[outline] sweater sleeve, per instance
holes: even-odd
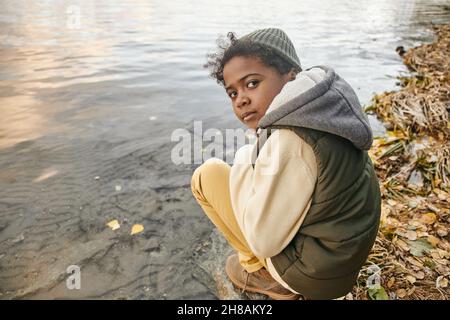
[[[253,169],[251,165],[251,154],[254,146],[248,145],[237,151],[230,175],[230,191],[232,206],[238,223],[251,249],[256,256],[263,258],[271,257],[282,251],[289,243],[295,235],[304,219],[309,208],[317,177],[316,161],[312,148],[292,131],[282,129],[274,132],[263,146]]]

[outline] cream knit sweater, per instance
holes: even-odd
[[[251,249],[256,256],[263,258],[269,258],[278,254],[288,245],[299,229],[309,209],[317,177],[316,159],[313,150],[309,145],[293,132],[287,129],[281,129],[273,132],[261,149],[253,169],[251,162],[251,158],[254,145],[246,145],[239,149],[236,153],[230,176],[230,191],[232,207],[240,227]],[[325,76],[325,72],[319,68],[313,68],[298,74],[295,80],[288,82],[274,99],[265,114],[269,113],[301,93],[311,88]],[[287,286],[276,272],[269,259],[267,259],[269,271],[276,280]]]
[[[255,255],[262,258],[269,258],[278,254],[287,246],[299,229],[311,204],[311,198],[317,178],[316,160],[312,148],[291,130],[281,129],[273,132],[261,150],[253,168],[251,164],[251,158],[254,145],[246,145],[239,149],[236,153],[230,176],[230,191],[232,206],[239,225],[250,247]],[[272,102],[267,112],[270,112],[300,93],[309,89],[326,74],[318,67],[298,74],[296,79],[287,83]]]

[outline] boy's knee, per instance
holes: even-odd
[[[218,158],[214,158],[214,157],[206,160],[200,167],[206,167],[210,168],[211,167],[215,167],[219,166],[220,167],[224,166],[228,166],[228,164],[222,160]]]
[[[225,162],[222,160],[218,158],[211,158],[207,160],[203,163],[203,164],[196,168],[192,176],[191,181],[191,187],[193,190],[198,188],[196,187],[202,184],[200,182],[201,176],[210,176],[215,175],[222,170],[227,170],[229,169],[229,165]]]

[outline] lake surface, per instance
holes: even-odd
[[[407,70],[394,49],[400,45],[407,48],[434,40],[430,24],[450,23],[450,7],[447,1],[351,1],[325,0],[249,2],[233,0],[225,2],[203,1],[76,1],[0,1],[0,298],[75,298],[146,299],[215,298],[219,296],[213,284],[218,280],[206,272],[199,276],[199,250],[206,252],[201,259],[215,260],[207,254],[212,227],[190,194],[190,176],[196,165],[175,165],[171,160],[171,134],[175,129],[184,128],[192,133],[193,121],[202,121],[204,128],[240,128],[241,124],[234,117],[227,96],[202,67],[206,60],[206,53],[214,51],[217,37],[233,30],[239,37],[258,28],[281,27],[292,39],[304,68],[322,64],[331,66],[354,87],[362,104],[368,104],[374,93],[395,89],[396,75]],[[71,265],[81,266],[81,290],[69,290],[66,285],[67,269]],[[122,227],[114,232],[105,225],[112,219],[118,219]],[[143,224],[144,232],[130,236],[132,224]],[[375,131],[382,133],[376,121],[372,121]]]

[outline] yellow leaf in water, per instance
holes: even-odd
[[[436,220],[436,214],[432,212],[428,212],[420,217],[420,221],[425,224],[433,224]]]
[[[108,228],[109,227],[113,230],[119,229],[120,228],[120,224],[119,224],[118,220],[113,220],[107,223]]]
[[[135,226],[134,224],[131,231],[131,235],[132,235],[142,232],[144,229],[143,225],[139,224],[135,224]]]

